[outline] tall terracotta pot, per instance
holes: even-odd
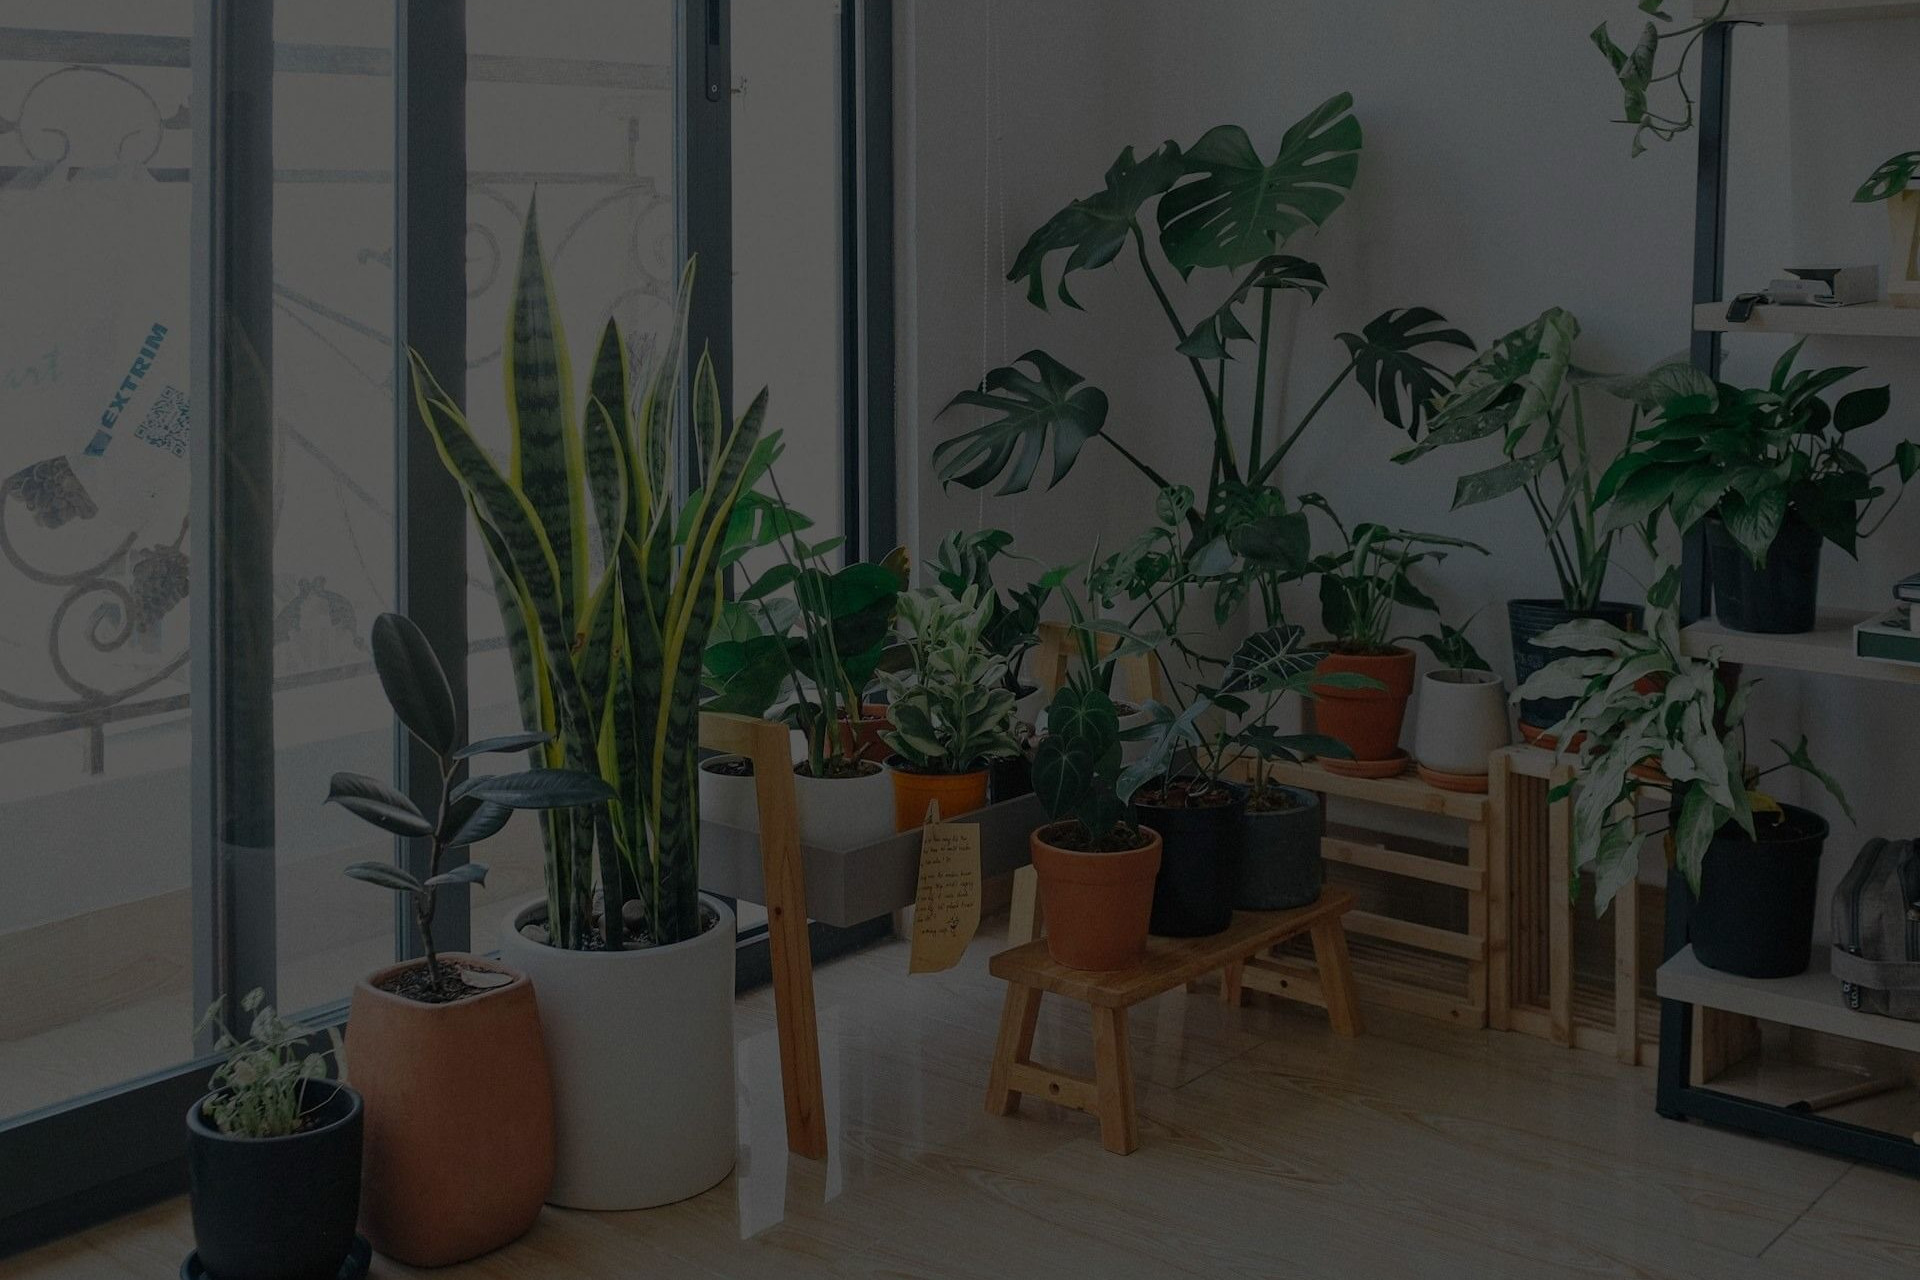
[[[446,1005],[421,1003],[380,989],[381,981],[424,962],[414,961],[379,971],[357,984],[350,1008],[348,1058],[352,1082],[365,1099],[365,1154],[361,1230],[379,1253],[408,1265],[438,1268],[496,1250],[523,1235],[535,1222],[553,1181],[555,1158],[552,1079],[533,985],[525,975],[471,955],[443,953],[440,959],[509,977],[509,983]]]
[[[1117,852],[1086,852],[1062,848],[1052,842],[1065,824],[1055,823],[1030,833],[1030,850],[1046,914],[1048,951],[1055,961],[1070,968],[1098,971],[1121,969],[1133,964],[1144,952],[1163,847],[1161,837],[1146,826],[1139,829],[1150,841],[1141,849]]]
[[[1386,654],[1348,654],[1329,651],[1316,667],[1316,674],[1350,673],[1372,678],[1385,687],[1356,689],[1312,685],[1312,709],[1317,730],[1347,745],[1357,761],[1381,761],[1397,754],[1407,707],[1413,688],[1416,660],[1412,651],[1395,646]]]
[[[948,774],[920,771],[903,767],[897,758],[888,763],[892,780],[896,832],[917,829],[923,824],[929,802],[937,800],[942,821],[985,807],[988,797],[989,772],[985,768],[960,774]]]

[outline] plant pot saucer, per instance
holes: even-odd
[[[1520,721],[1519,727],[1522,738],[1527,744],[1546,751],[1555,751],[1559,749],[1558,738],[1546,729]],[[1576,734],[1568,750],[1577,752],[1584,742],[1585,732]]]
[[[1400,776],[1407,771],[1412,762],[1409,752],[1403,748],[1396,750],[1394,754],[1379,760],[1342,760],[1322,757],[1319,762],[1327,771],[1345,777],[1364,779],[1380,779]]]
[[[337,1274],[337,1280],[361,1280],[369,1274],[372,1251],[370,1244],[364,1237],[356,1235],[353,1246]],[[197,1251],[189,1254],[181,1266],[179,1272],[180,1280],[210,1280],[210,1275],[201,1264]]]
[[[1421,780],[1440,790],[1470,794],[1485,794],[1489,788],[1489,776],[1485,774],[1465,774],[1445,772],[1416,763],[1416,772]]]

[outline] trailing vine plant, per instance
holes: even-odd
[[[1647,17],[1631,50],[1613,40],[1608,23],[1602,22],[1589,36],[1609,62],[1623,94],[1623,113],[1617,122],[1634,127],[1632,154],[1636,157],[1648,150],[1648,138],[1668,143],[1692,129],[1696,122],[1696,100],[1686,81],[1689,65],[1705,34],[1724,19],[1733,0],[1722,0],[1711,15],[1684,26],[1674,26],[1675,19],[1666,10],[1669,0],[1637,0],[1637,9]],[[1677,54],[1662,71],[1664,49],[1678,48]],[[1656,95],[1668,99],[1655,108]]]

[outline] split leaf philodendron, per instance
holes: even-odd
[[[763,433],[767,399],[763,390],[735,423],[723,420],[717,371],[704,353],[690,384],[696,489],[680,500],[678,383],[695,264],[682,274],[673,321],[636,403],[628,346],[612,319],[600,334],[580,408],[534,210],[529,208],[510,317],[504,361],[511,464],[503,473],[417,352],[412,361],[415,401],[447,467],[461,483],[481,535],[502,613],[524,724],[552,738],[539,749],[546,765],[599,774],[616,794],[604,807],[553,812],[544,824],[548,929],[555,946],[588,947],[596,911],[595,874],[602,897],[599,945],[624,947],[623,905],[638,902],[651,943],[674,943],[700,934],[695,764],[702,658],[722,600],[723,570],[739,553],[749,520],[734,518],[779,453],[779,433]]]

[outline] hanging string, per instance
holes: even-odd
[[[990,303],[997,282],[994,269],[993,206],[995,195],[994,155],[995,151],[995,39],[994,0],[985,0],[983,11],[984,70],[982,75],[983,167],[982,220],[982,269],[980,349],[981,391],[986,392],[986,373],[990,369],[989,354],[991,336]],[[985,490],[976,488],[976,529],[985,528]],[[1005,331],[1003,318],[1001,344],[1004,356]]]

